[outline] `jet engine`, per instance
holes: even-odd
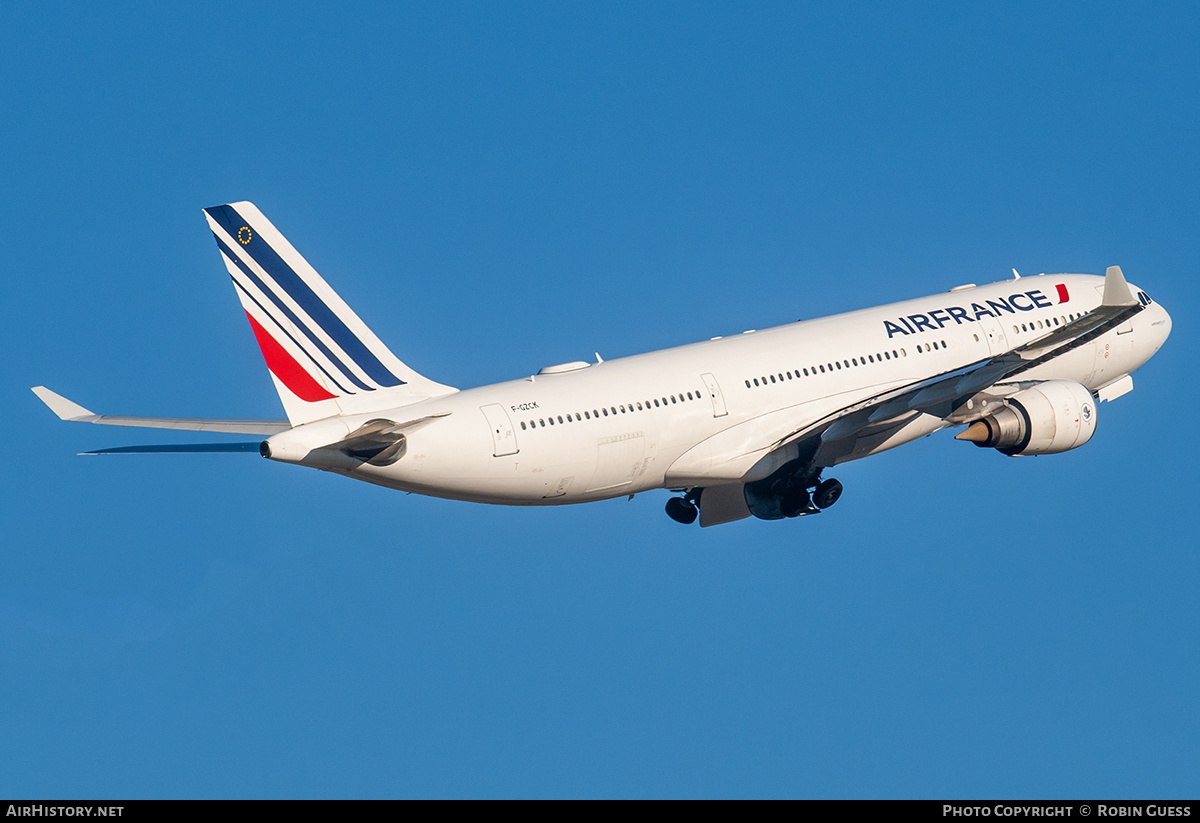
[[[967,429],[956,435],[956,439],[974,442],[979,447],[995,448],[1007,455],[1035,455],[1061,453],[1078,447],[1090,440],[1095,431],[1097,404],[1088,389],[1076,382],[1065,380],[1050,380],[1022,390],[1008,399],[1005,406],[988,416],[971,424]]]

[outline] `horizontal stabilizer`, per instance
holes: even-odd
[[[242,442],[234,443],[186,444],[148,445],[131,446],[103,449],[79,453],[85,455],[129,454],[224,453],[258,453],[260,448],[260,442]]]
[[[43,386],[38,386],[31,389],[61,420],[76,421],[84,421],[88,422],[97,417],[94,413]]]
[[[98,415],[40,385],[31,389],[59,418],[68,421],[143,428],[151,428],[269,436],[290,429],[289,423],[284,420],[175,418]]]

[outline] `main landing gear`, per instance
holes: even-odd
[[[817,483],[810,493],[810,484],[796,478],[782,478],[748,485],[745,490],[746,500],[751,514],[762,519],[784,519],[819,513],[833,505],[842,496],[843,486],[839,481],[831,478]],[[677,522],[688,524],[694,523],[698,516],[697,503],[701,490],[695,489],[680,497],[674,497],[668,500],[665,507],[667,515]]]
[[[753,516],[767,520],[778,520],[816,514],[831,506],[840,498],[843,488],[840,482],[832,478],[818,483],[819,475],[785,474],[746,485],[744,492],[748,508]]]
[[[806,486],[799,483],[789,483],[779,494],[779,512],[785,519],[809,514],[815,514],[833,505],[841,496],[844,487],[839,481],[831,478],[816,485],[810,494]]]

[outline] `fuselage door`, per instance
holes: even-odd
[[[991,356],[997,356],[1009,350],[1001,321],[993,317],[984,315],[978,317],[977,321],[988,345]]]
[[[489,426],[494,445],[494,456],[499,457],[518,453],[518,448],[515,431],[504,408],[497,403],[480,407]]]
[[[727,415],[727,408],[720,388],[715,376],[711,373],[703,373],[702,378],[709,392],[713,408],[713,414],[714,418],[722,417]]]

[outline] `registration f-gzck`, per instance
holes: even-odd
[[[769,520],[816,513],[836,503],[843,486],[822,474],[834,465],[874,455],[945,428],[963,427],[956,437],[1010,455],[1045,455],[1074,449],[1089,441],[1096,429],[1098,404],[1131,391],[1131,373],[1155,354],[1170,334],[1171,321],[1166,311],[1111,266],[1104,277],[1070,273],[1013,279],[984,286],[963,285],[937,295],[614,360],[555,364],[524,378],[460,391],[424,377],[393,355],[253,204],[241,202],[205,209],[207,220],[282,402],[288,420],[218,420],[97,415],[41,386],[32,390],[61,418],[79,422],[258,435],[262,442],[111,448],[89,454],[257,450],[268,459],[315,468],[395,489],[457,500],[512,505],[562,505],[671,489],[666,511],[674,520],[708,526],[753,516]]]

